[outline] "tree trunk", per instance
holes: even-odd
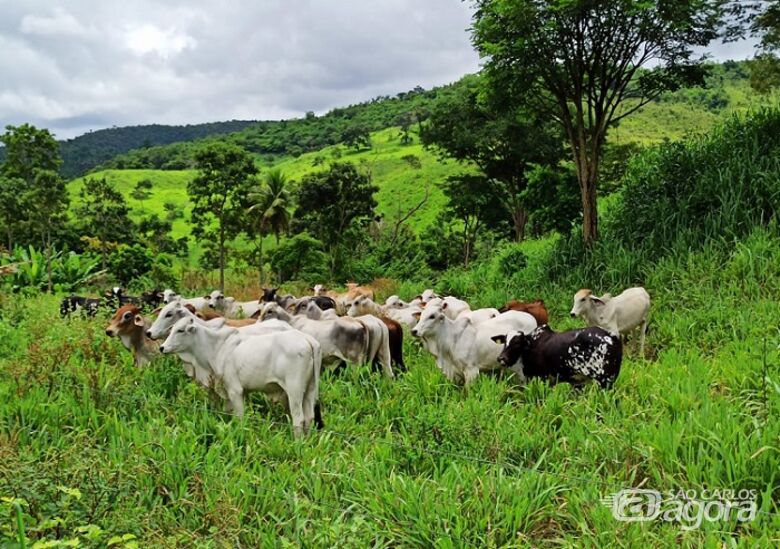
[[[220,248],[219,265],[219,271],[220,277],[219,288],[220,292],[224,293],[224,276],[225,254],[225,232],[224,227],[222,222],[220,222],[220,233],[219,244]]]
[[[519,243],[524,240],[525,232],[525,228],[527,223],[528,215],[526,209],[521,206],[513,211],[513,218],[515,234],[515,241]]]
[[[573,145],[578,182],[580,187],[583,216],[583,242],[586,247],[592,246],[598,238],[597,184],[600,157],[602,153],[602,146],[592,146],[584,140]]]
[[[53,289],[52,280],[52,275],[51,252],[51,241],[50,232],[47,231],[46,244],[47,268],[47,290],[50,295]]]
[[[259,240],[258,253],[259,251],[259,271],[260,287],[262,288],[264,281],[264,267],[263,262],[264,264],[263,253],[263,238],[262,233]]]
[[[583,210],[583,238],[584,244],[588,247],[592,246],[598,238],[598,219],[597,204],[596,181],[594,175],[586,175],[586,180],[581,183],[581,194]]]

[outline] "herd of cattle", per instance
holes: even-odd
[[[184,298],[171,290],[149,292],[138,297],[125,295],[121,288],[113,288],[100,300],[71,295],[61,302],[63,317],[80,308],[91,316],[102,306],[118,307],[106,330],[108,336],[117,336],[133,354],[135,366],[143,366],[161,354],[177,354],[187,374],[211,394],[224,400],[226,411],[242,416],[246,392],[261,391],[287,408],[297,437],[314,425],[323,427],[318,397],[321,369],[342,367],[347,364],[371,364],[389,378],[403,369],[403,331],[410,332],[435,359],[438,367],[449,380],[469,385],[481,373],[508,367],[523,381],[536,377],[579,384],[592,379],[603,388],[611,388],[619,373],[623,355],[622,337],[638,327],[640,332],[640,355],[643,351],[651,298],[643,287],[630,288],[614,298],[608,294],[598,297],[585,288],[575,293],[571,317],[582,317],[589,327],[556,333],[548,325],[548,312],[542,300],[526,303],[511,300],[501,308],[472,309],[468,303],[453,296],[439,296],[430,288],[407,303],[394,294],[380,306],[371,288],[350,283],[344,293],[330,292],[318,284],[310,296],[278,295],[277,289],[264,289],[261,299],[242,302],[216,291],[205,297]],[[142,308],[155,309],[151,318],[144,317]]]

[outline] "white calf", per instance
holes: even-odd
[[[615,335],[626,335],[640,325],[640,355],[644,356],[645,333],[649,317],[650,297],[647,291],[641,287],[635,287],[626,290],[616,297],[606,294],[599,298],[593,295],[590,289],[581,289],[574,296],[573,308],[570,313],[572,317],[582,316],[588,326],[598,326]]]
[[[419,322],[412,331],[413,336],[422,338],[426,343],[428,348],[436,358],[437,365],[450,381],[462,381],[466,385],[470,384],[478,375],[480,371],[489,371],[500,368],[497,360],[501,350],[491,339],[496,333],[507,333],[502,330],[529,333],[537,327],[536,321],[530,314],[516,311],[509,311],[477,324],[467,317],[453,320],[446,316],[440,307],[429,304],[421,314]]]

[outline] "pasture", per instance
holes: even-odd
[[[646,360],[631,345],[613,390],[534,382],[519,388],[509,376],[481,376],[467,391],[445,380],[425,351],[407,335],[404,356],[410,370],[393,381],[371,372],[369,367],[351,367],[341,375],[323,373],[320,390],[325,429],[295,441],[284,412],[259,395],[252,396],[244,419],[227,418],[184,374],[177,359],[167,357],[142,370],[132,368],[130,353],[104,334],[106,318],[59,320],[55,296],[5,297],[0,310],[0,495],[19,503],[27,536],[32,540],[79,540],[83,546],[103,546],[110,540],[119,546],[176,547],[280,546],[285,547],[431,547],[617,546],[766,547],[777,545],[780,520],[778,505],[780,374],[778,363],[777,241],[761,229],[730,252],[691,255],[661,263],[645,283],[654,300]],[[759,511],[752,522],[707,522],[685,531],[678,522],[618,522],[600,499],[630,487],[670,490],[756,490]],[[486,269],[452,274],[441,282],[478,306],[495,305],[509,297],[544,297],[556,330],[582,325],[568,317],[574,287],[525,279],[507,279]],[[19,534],[11,502],[6,498],[1,539],[8,545]],[[420,283],[404,282],[394,288],[406,299],[421,289]],[[598,288],[614,291],[605,275]]]

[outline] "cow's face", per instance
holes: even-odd
[[[501,334],[493,336],[491,339],[498,344],[503,346],[502,350],[497,359],[499,363],[504,367],[510,368],[516,365],[521,358],[523,353],[529,349],[532,342],[532,337],[517,331],[511,331],[505,335]]]
[[[214,290],[209,296],[205,296],[208,301],[208,305],[212,308],[217,309],[221,309],[224,304],[225,296],[218,290]]]
[[[147,337],[154,339],[159,339],[169,332],[174,323],[185,316],[185,310],[180,301],[176,300],[165,305],[162,309],[150,328],[146,333]]]
[[[112,337],[131,333],[136,327],[144,327],[144,320],[137,307],[128,305],[120,308],[112,318],[109,325],[106,330],[106,334],[110,337]]]
[[[195,323],[194,317],[184,318],[179,320],[174,324],[170,334],[160,348],[161,353],[166,354],[181,352],[189,349],[192,341],[192,337],[199,328]]]
[[[314,286],[313,291],[315,296],[317,296],[322,295],[322,294],[325,290],[324,286],[322,284],[318,284]]]
[[[570,314],[572,318],[583,315],[583,311],[589,310],[591,305],[590,300],[592,296],[592,291],[588,289],[582,289],[575,293],[573,300],[573,306]]]
[[[414,337],[425,337],[434,333],[438,326],[440,326],[444,321],[443,307],[433,307],[427,306],[422,312],[414,313],[413,317],[419,320],[411,332]]]
[[[163,302],[165,303],[169,303],[173,300],[176,295],[174,291],[170,289],[167,289],[163,291]]]
[[[347,313],[348,316],[360,316],[367,313],[365,310],[366,304],[366,297],[361,296],[357,298],[348,305],[349,307]]]

